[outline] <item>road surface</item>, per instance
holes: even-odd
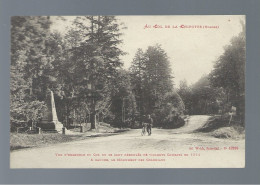
[[[141,129],[135,129],[115,135],[103,137],[89,138],[84,140],[58,144],[45,147],[13,151],[10,155],[10,167],[13,168],[231,168],[239,168],[245,166],[245,145],[244,140],[218,139],[206,135],[201,133],[194,133],[192,132],[205,124],[209,116],[197,115],[199,116],[191,116],[184,127],[177,129],[158,129],[152,128],[152,136],[141,136]]]

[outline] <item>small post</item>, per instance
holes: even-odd
[[[97,121],[97,115],[95,114],[94,118],[95,130],[96,132],[99,131],[99,125]]]
[[[229,126],[230,125],[232,118],[233,115],[236,115],[236,107],[232,106],[231,109],[230,115],[231,115],[229,122]]]
[[[229,126],[230,125],[232,118],[232,114],[233,116],[232,112],[231,114],[229,122]]]
[[[41,134],[41,129],[42,128],[38,127],[36,129],[37,134]]]
[[[66,132],[66,128],[64,126],[62,129],[62,134],[64,134],[65,136]]]
[[[84,126],[81,125],[80,127],[80,131],[81,133],[84,132]]]

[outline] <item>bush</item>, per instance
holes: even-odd
[[[17,129],[21,130],[20,131],[24,132],[29,129],[29,127],[33,126],[29,124],[29,123],[25,121],[21,121],[19,122],[11,122],[10,126],[11,124],[10,131],[13,132],[17,132]]]
[[[154,125],[159,126],[165,128],[177,128],[182,126],[186,123],[185,122],[183,118],[183,113],[185,108],[182,100],[179,95],[175,92],[171,92],[166,94],[163,101],[163,105],[159,108],[155,110],[153,115],[152,116],[154,119]]]

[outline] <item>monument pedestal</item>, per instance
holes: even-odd
[[[62,132],[63,125],[62,123],[58,121],[59,122],[52,122],[54,121],[49,122],[41,121],[39,125],[39,128],[40,126],[42,130],[47,131],[56,131],[60,133]]]

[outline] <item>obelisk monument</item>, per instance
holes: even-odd
[[[62,123],[58,121],[58,119],[56,111],[54,96],[52,91],[48,91],[46,102],[47,108],[46,112],[44,112],[43,117],[39,125],[43,131],[44,130],[54,131],[56,130],[58,132],[62,132],[63,125]]]

